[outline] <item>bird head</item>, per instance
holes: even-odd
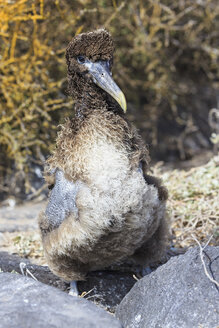
[[[75,36],[68,46],[66,52],[66,57],[68,69],[68,75],[71,80],[77,80],[77,86],[80,90],[78,91],[82,93],[83,85],[90,85],[94,84],[106,92],[117,101],[125,113],[127,107],[125,97],[123,93],[113,79],[111,69],[112,69],[114,48],[113,41],[109,33],[104,29],[99,29],[92,32],[84,33]],[[74,83],[74,87],[76,87],[76,83]]]

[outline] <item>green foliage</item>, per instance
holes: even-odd
[[[0,176],[8,177],[13,173],[25,172],[26,189],[30,188],[28,181],[28,174],[34,161],[40,163],[53,147],[56,133],[56,125],[67,116],[72,116],[72,101],[66,95],[66,79],[65,50],[68,43],[75,34],[104,26],[111,32],[116,42],[117,50],[115,56],[114,77],[126,95],[129,105],[129,115],[131,120],[137,122],[139,128],[146,131],[147,140],[155,149],[166,154],[166,150],[179,150],[182,157],[188,156],[185,147],[187,135],[199,131],[209,134],[207,118],[208,112],[214,105],[213,95],[218,83],[218,73],[219,7],[216,0],[189,1],[151,0],[147,1],[139,0],[122,1],[114,0],[64,0],[60,1],[28,0],[0,0],[0,143]],[[196,96],[201,98],[206,94],[203,101],[196,104]]]

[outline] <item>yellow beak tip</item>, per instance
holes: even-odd
[[[120,105],[124,112],[126,112],[127,108],[127,105],[125,97],[122,91],[121,90],[118,96],[118,100],[117,100],[119,104]]]

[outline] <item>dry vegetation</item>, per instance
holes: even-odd
[[[43,248],[39,231],[35,230],[37,231],[32,231],[10,232],[5,232],[4,235],[4,239],[1,243],[0,248],[1,251],[6,251],[13,254],[17,254],[21,257],[25,258],[29,258],[34,263],[42,265],[46,264],[43,253]]]
[[[135,121],[142,130],[147,141],[151,146],[152,154],[168,159],[179,155],[183,158],[188,158],[201,149],[211,145],[210,136],[215,130],[215,119],[213,115],[213,127],[211,131],[208,122],[208,115],[211,108],[216,107],[216,95],[215,91],[218,86],[218,72],[219,8],[217,0],[183,0],[179,1],[161,0],[144,1],[140,0],[121,1],[117,0],[78,0],[72,1],[16,0],[0,0],[0,144],[1,150],[0,157],[1,199],[7,194],[31,193],[30,176],[35,166],[41,164],[53,146],[56,133],[56,126],[65,116],[72,115],[72,102],[65,94],[66,84],[65,49],[68,42],[75,34],[105,25],[114,36],[117,46],[114,73],[116,79],[128,98],[130,119]]]
[[[211,244],[218,244],[219,240],[219,156],[216,156],[207,163],[206,165],[191,169],[188,171],[180,170],[168,171],[162,174],[163,180],[169,191],[168,209],[168,213],[171,223],[172,234],[174,238],[173,243],[175,247],[187,247],[196,244],[194,237],[202,243],[206,243],[211,237]]]

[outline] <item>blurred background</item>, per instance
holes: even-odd
[[[207,162],[218,151],[219,135],[219,79],[218,50],[219,34],[219,6],[217,0],[181,0],[177,1],[167,0],[131,0],[127,1],[111,0],[16,0],[0,0],[0,177],[0,201],[7,199],[9,195],[21,199],[32,199],[40,193],[43,182],[41,170],[44,162],[54,147],[58,124],[64,122],[65,118],[74,115],[72,99],[67,95],[65,53],[66,46],[75,34],[98,28],[103,26],[110,31],[115,41],[116,48],[113,72],[114,78],[125,94],[128,102],[128,117],[137,126],[145,141],[149,146],[152,162],[162,161],[168,166],[179,167],[184,163],[189,166]]]

